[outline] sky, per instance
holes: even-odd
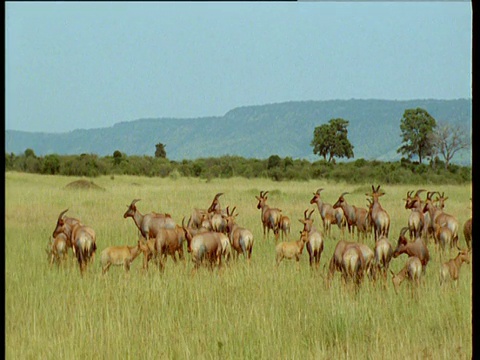
[[[472,98],[472,7],[469,1],[443,2],[343,2],[301,2],[6,2],[5,7],[5,130],[59,133],[82,129],[111,127],[116,123],[144,118],[192,118],[208,116],[221,116],[236,107],[294,101],[348,99],[382,99],[391,100]]]

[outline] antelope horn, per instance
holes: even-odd
[[[316,194],[320,194],[320,193],[323,189],[324,188],[319,188],[318,190],[317,188]]]
[[[62,211],[59,215],[58,219],[61,219],[63,216],[69,209],[67,208],[66,210]]]
[[[340,197],[342,197],[347,194],[349,194],[349,192],[345,192],[341,194]]]
[[[407,191],[407,198],[410,198],[412,196],[413,190],[411,191]]]
[[[134,205],[139,201],[142,199],[134,199],[131,204],[130,206]]]
[[[404,227],[401,229],[400,236],[401,236],[403,237],[408,229],[408,227]]]
[[[304,212],[304,219],[308,219],[307,216],[308,209],[307,208]]]
[[[185,215],[182,220],[182,228],[185,229],[184,221],[185,219]]]
[[[219,199],[217,198],[221,196],[222,194],[223,196],[223,193],[218,193],[215,195],[215,199]]]
[[[421,189],[417,190],[417,192],[415,193],[415,197],[418,197],[420,193],[426,191],[425,189]]]
[[[372,189],[372,192],[376,192],[375,191],[374,185],[371,185]]]
[[[265,197],[267,195],[269,191],[265,191],[264,194]]]
[[[381,185],[378,185],[375,192],[379,192],[380,186]]]
[[[227,216],[230,216],[229,210],[229,206],[226,207],[226,212]]]
[[[313,211],[312,209],[308,216],[308,219],[310,219],[312,214],[315,210],[314,208]]]

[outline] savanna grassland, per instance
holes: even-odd
[[[122,176],[94,178],[94,183],[106,190],[69,189],[65,186],[78,178],[6,172],[5,235],[5,353],[7,359],[330,359],[471,359],[472,352],[472,265],[462,265],[458,284],[439,287],[440,257],[432,242],[429,246],[431,259],[421,286],[413,290],[405,281],[396,295],[389,275],[387,283],[365,281],[358,292],[343,284],[337,272],[330,288],[325,286],[326,268],[340,233],[337,227],[332,228],[332,239],[327,237],[319,271],[311,270],[308,263],[308,252],[304,251],[298,267],[294,262],[285,260],[276,268],[273,236],[264,240],[255,195],[269,189],[268,205],[282,209],[292,220],[291,240],[297,240],[302,226],[299,220],[306,209],[317,208],[308,202],[319,187],[323,187],[322,199],[333,204],[343,191],[351,192],[345,197],[350,204],[366,207],[365,194],[373,184],[354,185],[321,181],[275,182],[265,179],[234,178],[208,181],[181,177],[176,179]],[[133,220],[122,217],[132,199],[140,198],[137,207],[143,214],[153,211],[170,213],[179,225],[184,217],[188,218],[194,208],[208,208],[215,194],[221,192],[221,207],[237,206],[237,222],[253,232],[255,241],[251,263],[247,265],[243,258],[213,272],[202,268],[192,277],[190,255],[186,253],[187,262],[174,264],[169,257],[163,274],[151,265],[147,273],[142,270],[142,254],[135,260],[128,275],[121,267],[113,267],[102,277],[99,253],[109,245],[134,245],[139,237]],[[96,230],[97,238],[97,256],[82,279],[77,263],[70,258],[64,266],[50,268],[45,251],[60,212],[68,207],[68,216],[76,217]],[[419,185],[381,185],[386,194],[379,201],[391,216],[390,241],[395,246],[401,228],[407,224],[408,214],[403,199],[408,190],[417,190]],[[471,215],[471,185],[421,186],[448,195],[445,211],[456,216],[460,224],[460,246],[464,247],[463,224]],[[406,254],[392,260],[391,270],[398,272],[405,264]],[[321,228],[321,217],[316,209],[313,215],[317,228]],[[457,252],[453,250],[446,253],[444,260],[455,256]],[[365,240],[373,249],[373,238]]]

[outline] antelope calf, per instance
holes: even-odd
[[[422,263],[420,259],[416,256],[412,256],[407,259],[405,266],[396,274],[390,270],[395,291],[398,295],[398,290],[400,285],[406,278],[417,285],[419,285],[423,270],[422,269]]]
[[[300,232],[300,236],[299,240],[295,241],[285,242],[281,242],[277,244],[275,249],[276,253],[276,266],[278,267],[283,259],[295,259],[298,263],[303,250],[305,244],[308,240],[308,232],[304,231]]]
[[[459,273],[461,266],[464,262],[468,264],[470,263],[469,252],[468,254],[468,248],[461,250],[456,257],[446,262],[441,265],[440,276],[440,284],[444,283],[450,279],[454,281],[457,281],[459,277]]]
[[[67,235],[63,233],[59,233],[50,244],[49,248],[47,249],[47,253],[50,259],[50,268],[55,261],[58,265],[67,258],[68,252],[68,245]]]
[[[142,240],[138,240],[137,245],[133,246],[111,246],[104,249],[101,253],[101,258],[102,274],[105,274],[107,272],[111,265],[119,266],[123,266],[126,272],[130,271],[130,265],[137,256],[142,252],[141,245]]]

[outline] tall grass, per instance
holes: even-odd
[[[330,288],[326,289],[324,264],[328,263],[340,234],[336,227],[332,229],[332,238],[326,239],[319,271],[312,271],[308,264],[308,254],[304,252],[298,269],[292,261],[284,261],[276,268],[273,236],[264,241],[256,197],[261,190],[269,190],[268,204],[282,209],[292,220],[291,240],[298,239],[304,209],[314,209],[309,202],[317,188],[323,187],[322,198],[333,204],[341,192],[348,191],[347,202],[366,207],[365,193],[371,189],[368,183],[362,186],[320,181],[296,182],[274,182],[264,179],[233,179],[216,180],[149,178],[129,176],[100,177],[93,180],[106,191],[64,189],[74,179],[60,176],[44,176],[6,172],[5,250],[6,302],[5,306],[6,354],[8,359],[102,358],[241,359],[359,358],[376,359],[392,358],[463,359],[472,357],[471,294],[471,265],[463,265],[458,283],[443,287],[439,285],[440,255],[430,243],[431,258],[422,286],[414,290],[405,282],[396,296],[389,277],[387,284],[364,282],[358,293],[343,285],[337,274]],[[136,207],[143,213],[153,211],[170,213],[179,224],[195,208],[207,208],[218,191],[225,193],[220,199],[222,207],[236,206],[239,214],[237,222],[253,232],[255,240],[251,264],[247,265],[242,258],[219,271],[203,269],[191,276],[192,264],[188,253],[186,263],[175,264],[169,259],[162,275],[152,265],[147,273],[142,271],[142,255],[133,264],[129,274],[116,266],[102,277],[98,256],[82,279],[72,256],[64,266],[49,268],[44,250],[61,211],[69,207],[67,215],[77,217],[97,231],[98,254],[106,247],[112,245],[135,244],[138,232],[131,218],[124,219],[123,215],[133,198],[141,198]],[[420,186],[381,186],[387,194],[379,200],[392,218],[390,238],[393,246],[408,218],[402,199],[408,191]],[[463,186],[444,186],[429,190],[443,191],[449,196],[445,210],[458,218],[461,226],[470,216],[471,184]],[[405,254],[393,260],[391,268],[396,272],[405,264]],[[317,209],[313,215],[317,229],[322,227]],[[454,251],[448,251],[443,260],[457,255]],[[459,245],[466,246],[462,234]],[[373,239],[367,239],[367,243],[373,247]]]

